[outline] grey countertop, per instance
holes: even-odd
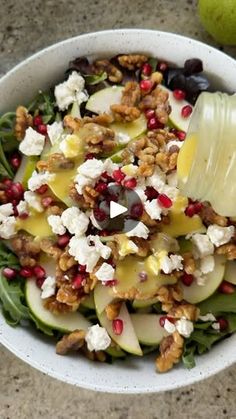
[[[225,418],[236,418],[236,366],[229,369],[203,382],[178,390],[157,395],[142,395],[132,396],[101,394],[73,387],[52,379],[26,365],[3,348],[0,348],[0,419],[50,418],[65,419],[97,419],[107,418],[116,419],[171,418],[175,419],[210,418],[218,419]],[[0,0],[0,76],[23,59],[46,46],[58,41],[81,33],[109,28],[138,27],[171,31],[189,36],[219,47],[206,33],[198,21],[195,0],[138,0],[134,1],[110,0],[56,0],[47,0],[35,2],[27,0]],[[223,50],[236,58],[236,48],[228,47]]]

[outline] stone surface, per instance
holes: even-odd
[[[189,387],[159,395],[143,395],[131,396],[103,394],[75,388],[52,379],[26,365],[1,347],[0,352],[0,419],[50,418],[65,419],[104,419],[108,418],[115,419],[165,419],[170,418],[174,419],[211,418],[217,419],[226,418],[232,419],[236,417],[236,402],[235,398],[236,384],[235,378],[236,370],[235,366],[205,381]],[[0,76],[28,56],[46,46],[63,39],[85,32],[111,28],[138,27],[170,31],[186,35],[220,47],[214,43],[201,26],[196,13],[196,0],[149,0],[148,2],[141,0],[134,1],[84,0],[46,0],[42,2],[34,2],[27,0],[1,0],[0,27]],[[224,47],[225,52],[236,57],[236,47]]]

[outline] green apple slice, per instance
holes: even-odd
[[[201,286],[195,281],[189,286],[185,286],[184,284],[180,283],[183,290],[183,296],[186,301],[192,304],[196,304],[206,299],[212,295],[217,289],[221,283],[223,279],[225,270],[225,256],[215,256],[215,266],[214,271],[206,275],[206,281],[205,285]]]
[[[161,315],[151,314],[135,314],[130,315],[132,321],[135,332],[140,343],[150,346],[157,345],[162,341],[163,337],[168,336],[168,332],[162,327],[161,327],[159,322]]]
[[[67,313],[55,315],[48,310],[43,306],[43,301],[41,298],[41,292],[33,279],[29,279],[26,283],[26,289],[25,293],[27,304],[30,310],[34,316],[44,324],[52,329],[60,331],[66,333],[71,332],[77,329],[86,331],[91,324],[81,313],[77,312]]]
[[[118,344],[120,348],[132,354],[142,356],[142,351],[137,338],[129,313],[126,307],[125,303],[123,303],[120,310],[119,317],[123,322],[123,330],[121,335],[116,335],[113,331],[112,325],[112,321],[108,320],[105,312],[99,314],[97,313],[101,326],[105,328],[110,336],[114,342]]]
[[[169,120],[171,124],[179,130],[187,132],[189,126],[190,118],[190,117],[186,118],[182,117],[181,112],[182,108],[185,106],[191,106],[190,103],[184,100],[177,100],[175,99],[172,91],[164,86],[160,86],[165,90],[168,91],[169,95],[169,102],[171,106],[171,112],[169,116]]]
[[[36,167],[36,164],[39,159],[37,156],[33,156],[27,157],[29,156],[23,156],[22,159],[20,166],[14,178],[14,182],[21,182],[25,189],[28,185],[28,181]]]
[[[89,309],[95,309],[94,297],[93,293],[90,293],[89,295],[85,297],[85,298],[81,303],[82,306]]]
[[[102,313],[105,309],[107,305],[111,303],[114,299],[115,298],[115,294],[113,293],[112,288],[104,285],[101,284],[103,283],[98,283],[95,288],[94,291],[94,301],[96,310],[98,314]]]
[[[234,260],[230,261],[227,261],[225,269],[225,273],[224,278],[226,281],[231,283],[232,284],[236,285],[236,261]]]
[[[119,104],[121,102],[122,92],[124,88],[123,86],[112,86],[98,91],[91,95],[86,104],[86,109],[92,112],[99,114],[106,113],[110,113],[110,106],[115,104]]]
[[[153,297],[155,298],[152,298],[144,300],[140,300],[134,299],[132,305],[135,309],[144,308],[146,308],[154,304],[155,304],[159,301],[157,297]]]
[[[124,351],[118,347],[116,346],[112,346],[108,347],[105,351],[106,352],[111,356],[115,358],[124,358],[126,355]]]

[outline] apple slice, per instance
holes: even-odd
[[[231,283],[232,284],[236,285],[236,261],[234,260],[230,261],[227,261],[225,269],[225,273],[224,278],[226,281]]]
[[[92,112],[99,114],[106,113],[110,113],[110,106],[115,104],[119,104],[121,102],[122,92],[124,88],[123,86],[112,86],[98,91],[91,95],[86,104],[86,109]]]
[[[168,91],[169,95],[169,101],[171,108],[171,112],[169,116],[169,120],[171,124],[179,130],[187,132],[189,126],[190,118],[184,118],[181,114],[182,108],[185,106],[191,106],[190,103],[184,100],[176,100],[173,94],[173,91],[164,86],[160,86],[165,90]]]
[[[28,181],[36,167],[36,164],[38,160],[38,157],[36,156],[31,156],[29,157],[24,155],[22,158],[22,160],[19,168],[14,178],[14,182],[21,182],[25,189],[28,185]]]
[[[206,275],[206,284],[203,286],[198,285],[195,280],[190,286],[186,286],[180,282],[180,284],[183,290],[183,296],[186,301],[192,304],[196,304],[206,299],[212,295],[216,291],[223,279],[225,270],[225,256],[215,256],[215,266],[214,271]]]
[[[134,299],[132,305],[135,309],[144,308],[148,307],[158,302],[159,301],[157,297],[153,297],[155,298],[152,298],[144,300],[140,300]]]
[[[123,321],[123,330],[121,335],[116,335],[113,331],[112,325],[112,321],[108,320],[106,316],[105,312],[101,313],[97,313],[99,320],[101,324],[107,331],[110,336],[113,340],[113,341],[117,343],[121,349],[123,349],[127,352],[137,355],[142,356],[142,351],[140,346],[131,320],[130,315],[126,307],[125,303],[123,303],[119,315],[119,319]]]
[[[113,292],[112,288],[104,285],[101,284],[103,283],[98,283],[95,288],[94,291],[94,301],[96,310],[98,314],[102,313],[105,309],[107,305],[111,303],[114,299],[115,298],[115,294]]]
[[[160,326],[160,322],[159,322],[161,315],[153,314],[139,314],[135,313],[130,315],[132,321],[135,332],[140,343],[144,344],[149,346],[158,345],[165,336],[168,336],[168,332],[164,328]]]
[[[89,295],[85,297],[85,298],[81,303],[82,306],[89,309],[95,309],[94,296],[93,292],[92,294],[91,292]]]

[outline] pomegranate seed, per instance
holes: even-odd
[[[147,188],[145,190],[145,195],[147,196],[148,200],[156,199],[157,198],[159,194],[153,187],[149,186],[147,186]]]
[[[85,279],[84,275],[78,274],[73,278],[72,284],[73,286],[73,288],[78,289],[82,287],[83,283],[83,282]]]
[[[10,179],[4,179],[2,183],[6,186],[9,187],[11,187],[13,183],[14,182]]]
[[[143,75],[148,77],[149,76],[151,75],[152,71],[152,67],[149,63],[145,63],[142,67],[142,73]]]
[[[19,275],[25,278],[29,278],[33,276],[33,270],[29,267],[23,267],[24,268],[21,268],[19,273],[21,274]]]
[[[10,162],[11,164],[14,169],[18,169],[21,163],[21,157],[17,154],[15,154],[11,157]]]
[[[140,88],[143,92],[147,93],[150,92],[153,86],[153,82],[150,80],[141,80],[140,83]]]
[[[116,169],[118,170],[114,170],[112,174],[112,175],[114,179],[117,183],[121,183],[124,179],[125,178],[125,174],[120,170],[122,169]]]
[[[143,207],[142,203],[134,203],[131,208],[130,213],[131,217],[134,218],[138,218],[142,216],[143,212]]]
[[[41,204],[42,202],[43,207],[47,208],[48,207],[53,203],[53,198],[48,196],[46,197],[45,197],[41,199]]]
[[[173,91],[173,95],[176,100],[181,101],[179,100],[184,100],[186,96],[186,95],[185,91],[184,91],[180,89],[176,89]]]
[[[183,275],[181,278],[181,280],[185,286],[190,286],[192,284],[194,280],[194,276],[190,274],[187,274],[185,271]]]
[[[200,202],[196,202],[195,204],[194,202],[195,214],[197,214],[202,210],[203,206],[204,205]]]
[[[115,279],[107,281],[103,284],[106,286],[112,287],[113,286],[117,285],[117,282],[119,282]]]
[[[181,115],[183,118],[187,118],[191,115],[193,108],[192,110],[192,106],[188,105],[187,105],[183,107],[181,111]]]
[[[29,214],[25,212],[26,213],[22,213],[18,216],[20,219],[24,219],[28,218]]]
[[[41,185],[36,191],[36,193],[43,195],[46,191],[47,193],[48,188],[48,185],[44,184],[45,185]]]
[[[219,291],[220,292],[224,294],[231,294],[235,292],[235,287],[230,283],[224,280],[223,280],[218,289]]]
[[[113,177],[110,176],[107,172],[103,172],[101,176],[107,183],[109,183],[114,181]]]
[[[159,319],[159,323],[161,327],[164,327],[165,322],[167,318],[167,316],[161,316]]]
[[[186,207],[185,211],[185,215],[187,215],[189,217],[193,217],[195,214],[195,206],[194,204],[190,204]]]
[[[160,194],[157,199],[159,204],[165,208],[170,208],[172,205],[172,201],[168,196],[164,194]]]
[[[16,218],[18,215],[18,211],[15,205],[13,203],[13,207],[14,215]]]
[[[140,272],[138,276],[139,276],[140,282],[145,282],[148,278],[148,276],[146,272]]]
[[[85,161],[88,160],[90,160],[94,158],[96,156],[92,153],[87,153],[85,156]]]
[[[24,189],[21,183],[17,182],[12,184],[10,189],[12,193],[13,198],[17,199],[15,200],[20,200],[23,196],[24,192]]]
[[[116,335],[121,335],[123,331],[123,321],[121,319],[117,318],[112,321],[112,325],[113,331]]]
[[[165,126],[161,123],[160,123],[156,117],[153,117],[149,119],[147,123],[147,128],[150,130],[161,128],[162,128]]]
[[[43,135],[47,135],[47,126],[45,124],[41,124],[37,126],[37,130],[39,133]]]
[[[227,319],[222,318],[218,318],[217,321],[218,322],[220,327],[220,331],[224,331],[224,330],[228,329],[229,324],[228,323]]]
[[[37,127],[38,126],[43,125],[43,120],[41,116],[40,115],[36,115],[33,119],[33,125]]]
[[[99,181],[95,188],[95,190],[99,193],[104,193],[107,189],[107,184],[105,182]]]
[[[79,264],[78,267],[78,272],[81,273],[86,273],[86,269],[87,269],[86,265],[83,265]]]
[[[33,268],[33,272],[37,279],[41,279],[46,277],[46,273],[44,268],[41,266],[38,265]]]
[[[123,184],[124,186],[125,187],[129,189],[132,189],[136,187],[137,183],[136,179],[134,178],[129,179],[125,180]]]
[[[99,233],[100,236],[103,237],[109,236],[111,233],[109,231],[105,230],[101,230]]]
[[[186,133],[184,131],[180,131],[176,130],[176,134],[177,138],[181,141],[184,141],[186,137]]]
[[[158,65],[158,70],[162,71],[160,72],[165,72],[168,68],[168,67],[167,63],[163,62],[160,62]]]
[[[96,219],[96,220],[101,222],[106,220],[107,218],[107,213],[106,215],[105,211],[100,208],[96,208],[93,210],[94,216]]]
[[[5,267],[2,272],[5,278],[9,279],[13,279],[15,278],[17,274],[17,270],[13,268],[7,267]]]
[[[39,289],[41,289],[44,282],[46,278],[45,277],[43,278],[37,278],[36,280],[36,284]]]
[[[71,238],[69,234],[65,233],[65,234],[58,236],[57,245],[61,248],[65,248],[68,244],[70,240],[70,238]]]
[[[148,109],[145,111],[145,115],[148,120],[154,117],[155,117],[155,111],[152,109]]]

